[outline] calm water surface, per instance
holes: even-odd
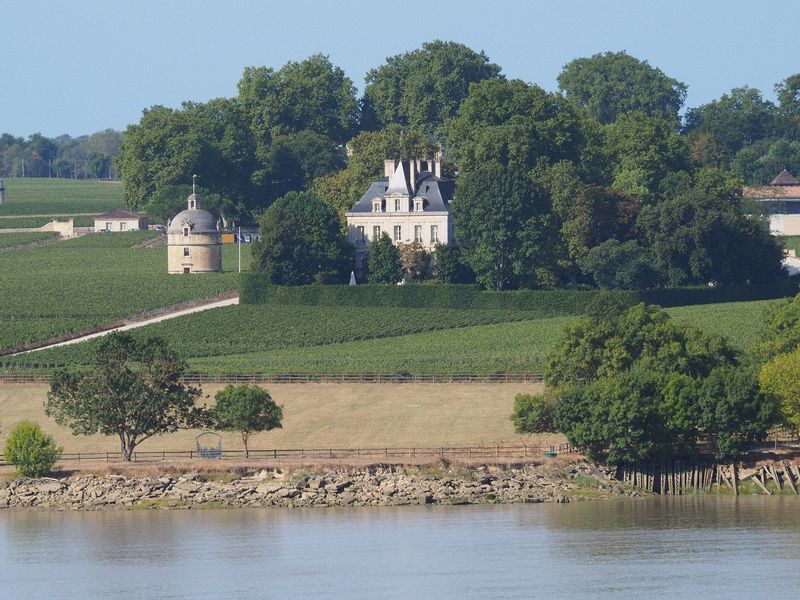
[[[800,497],[744,498],[687,497],[549,505],[319,509],[278,509],[71,513],[49,512],[0,512],[0,598],[160,599],[275,598],[434,598],[438,599],[533,598],[800,598]]]

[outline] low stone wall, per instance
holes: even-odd
[[[131,478],[119,475],[86,475],[55,479],[23,479],[0,482],[0,508],[23,509],[93,510],[121,508],[266,507],[312,507],[439,504],[443,505],[513,503],[568,502],[576,499],[599,498],[622,494],[639,495],[609,480],[610,474],[592,465],[578,463],[559,468],[552,474],[534,466],[506,467],[490,466],[455,470],[384,466],[334,471],[285,473],[265,470],[249,476],[221,473]],[[229,481],[217,481],[221,478],[235,478]]]

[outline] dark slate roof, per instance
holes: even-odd
[[[141,212],[137,212],[124,209],[115,209],[96,216],[95,219],[138,219],[147,217],[147,213]]]
[[[435,177],[432,173],[425,171],[416,176],[413,197],[419,196],[426,199],[423,208],[423,212],[449,212],[454,190],[454,182]],[[390,178],[384,177],[373,183],[362,197],[348,212],[363,213],[372,212],[372,200],[377,197],[384,197],[387,193]]]
[[[785,169],[779,173],[779,175],[769,184],[774,186],[791,185],[796,185],[800,184],[796,178],[789,172]]]

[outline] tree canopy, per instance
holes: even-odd
[[[95,350],[92,369],[87,372],[61,370],[53,376],[45,405],[46,414],[54,418],[58,424],[69,427],[74,435],[91,435],[97,433],[117,436],[124,459],[130,461],[135,448],[144,441],[155,435],[172,432],[202,422],[202,412],[194,406],[201,393],[199,389],[182,383],[185,365],[164,340],[158,338],[140,339],[125,333],[113,333],[104,337]]]
[[[364,123],[368,128],[381,128],[394,123],[418,128],[428,134],[432,134],[449,118],[453,116],[468,93],[470,84],[487,79],[500,78],[500,66],[490,62],[488,57],[483,51],[477,52],[459,43],[436,40],[422,44],[422,48],[402,54],[388,57],[384,64],[369,71],[366,76],[366,84],[363,101]]]
[[[249,449],[248,444],[249,436],[253,433],[270,430],[282,427],[283,412],[281,407],[276,404],[266,390],[257,386],[244,384],[240,385],[229,385],[215,394],[215,405],[211,412],[211,417],[216,428],[225,431],[234,431],[240,433],[245,451],[245,457],[249,459]]]
[[[679,112],[685,100],[687,85],[665,74],[659,69],[622,51],[596,54],[587,58],[578,58],[568,63],[557,78],[560,90],[576,105],[587,108],[602,124],[615,122],[621,114],[633,111],[640,111],[649,116],[665,119],[677,124]]]
[[[253,244],[253,269],[268,274],[272,283],[280,285],[301,285],[313,283],[345,283],[351,269],[353,249],[342,232],[342,224],[336,211],[329,205],[310,192],[290,192],[275,202],[264,214],[260,221],[260,239]]]

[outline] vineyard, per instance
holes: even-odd
[[[415,309],[391,307],[330,307],[243,305],[200,313],[163,322],[135,331],[138,336],[156,335],[166,338],[187,360],[192,370],[205,373],[447,373],[542,373],[545,355],[563,328],[574,316],[539,318],[527,311],[458,309]],[[761,327],[764,308],[773,301],[757,301],[671,308],[667,311],[675,318],[726,336],[738,347],[745,349],[753,344]],[[86,364],[96,341],[12,358],[0,358],[0,366],[9,369],[47,368],[68,364]]]
[[[197,299],[206,298],[237,289],[239,275],[234,271],[236,264],[236,248],[231,246],[223,248],[223,273],[185,277],[166,274],[166,247],[137,248],[133,246],[154,236],[153,232],[93,234],[43,247],[0,253],[0,350],[47,339],[115,322],[122,318],[140,314]],[[250,267],[249,248],[244,247],[242,267]]]
[[[46,179],[28,178],[12,178],[5,180],[6,200],[0,207],[0,217],[34,215],[86,213],[100,213],[115,208],[120,208],[124,206],[122,199],[123,187],[119,182],[104,182],[93,180]],[[5,225],[5,219],[0,220],[3,227],[19,227],[27,225]]]
[[[0,249],[7,248],[39,241],[56,237],[58,234],[54,232],[32,232],[28,233],[0,233]]]
[[[28,228],[33,229],[40,228],[54,220],[61,221],[66,221],[72,218],[74,227],[93,227],[94,223],[94,216],[83,216],[77,215],[73,217],[69,216],[59,217],[4,217],[0,218],[0,229],[7,229]]]

